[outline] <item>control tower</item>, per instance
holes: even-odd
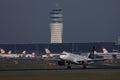
[[[62,13],[63,11],[61,10],[63,9],[57,6],[56,7],[51,9],[50,16],[50,22],[51,20],[50,24],[51,36],[51,43],[62,43],[62,39],[63,29],[63,17]]]

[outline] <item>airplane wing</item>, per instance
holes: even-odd
[[[108,60],[106,59],[88,59],[84,60],[79,60],[74,63],[79,63],[77,64],[84,62],[92,63],[102,61]]]
[[[105,61],[107,59],[90,59],[92,60],[87,60],[90,61],[96,62],[99,61]]]

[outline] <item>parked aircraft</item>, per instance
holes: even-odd
[[[35,52],[33,52],[30,54],[26,54],[26,50],[23,51],[22,54],[14,54],[16,53],[13,54],[11,50],[7,52],[3,49],[1,48],[0,47],[1,54],[0,52],[0,57],[7,58],[23,58],[21,57],[28,58],[34,58],[35,56]]]
[[[117,56],[120,56],[120,53],[118,52],[107,52],[109,51],[105,48],[102,48],[102,52],[103,50],[102,54],[101,52],[98,52],[94,51],[94,54],[100,56],[107,57],[105,58],[110,58],[111,56],[111,59],[117,59]]]
[[[17,54],[13,54],[12,55],[11,50],[7,52],[3,49],[1,48],[0,47],[1,54],[0,52],[0,57],[7,58],[18,58],[20,56]]]
[[[107,52],[109,51],[105,48],[102,49],[104,54],[105,54],[114,55],[112,54],[120,55],[120,53],[118,52]]]
[[[20,56],[20,57],[29,58],[34,58],[35,56],[35,52],[30,53],[32,54],[27,54],[26,50],[24,50]]]
[[[45,50],[46,54],[41,56],[44,58],[48,58],[49,57],[53,58],[57,57],[57,59],[60,55],[61,54],[56,54],[51,52],[49,49],[45,48]]]
[[[32,54],[25,54],[25,57],[28,58],[34,58],[35,56],[35,52],[30,53]]]

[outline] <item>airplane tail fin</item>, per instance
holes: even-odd
[[[35,52],[32,52],[32,56],[35,56]]]
[[[94,56],[95,53],[94,53],[95,49],[94,45],[91,51],[88,56],[88,58],[94,59],[95,58],[95,54]]]
[[[8,54],[11,54],[12,53],[11,49],[9,52],[8,50]]]
[[[25,49],[22,53],[22,55],[25,55],[26,54],[26,50]]]
[[[106,54],[107,52],[108,54],[108,52],[106,48],[102,48],[104,54],[105,53]]]
[[[97,54],[97,51],[94,51],[94,54]]]
[[[1,53],[4,54],[6,53],[4,49],[0,48]]]
[[[45,47],[45,51],[47,55],[48,55],[52,54],[50,50],[46,48]]]

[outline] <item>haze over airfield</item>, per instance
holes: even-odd
[[[55,7],[56,4],[57,3],[62,7],[63,11],[64,21],[63,40],[64,43],[73,43],[80,42],[78,43],[87,42],[113,42],[116,40],[117,36],[120,36],[120,0],[59,0],[56,2],[56,0],[0,0],[0,44],[3,43],[49,43],[50,41],[50,28],[49,23],[50,25],[50,14],[51,8]]]

